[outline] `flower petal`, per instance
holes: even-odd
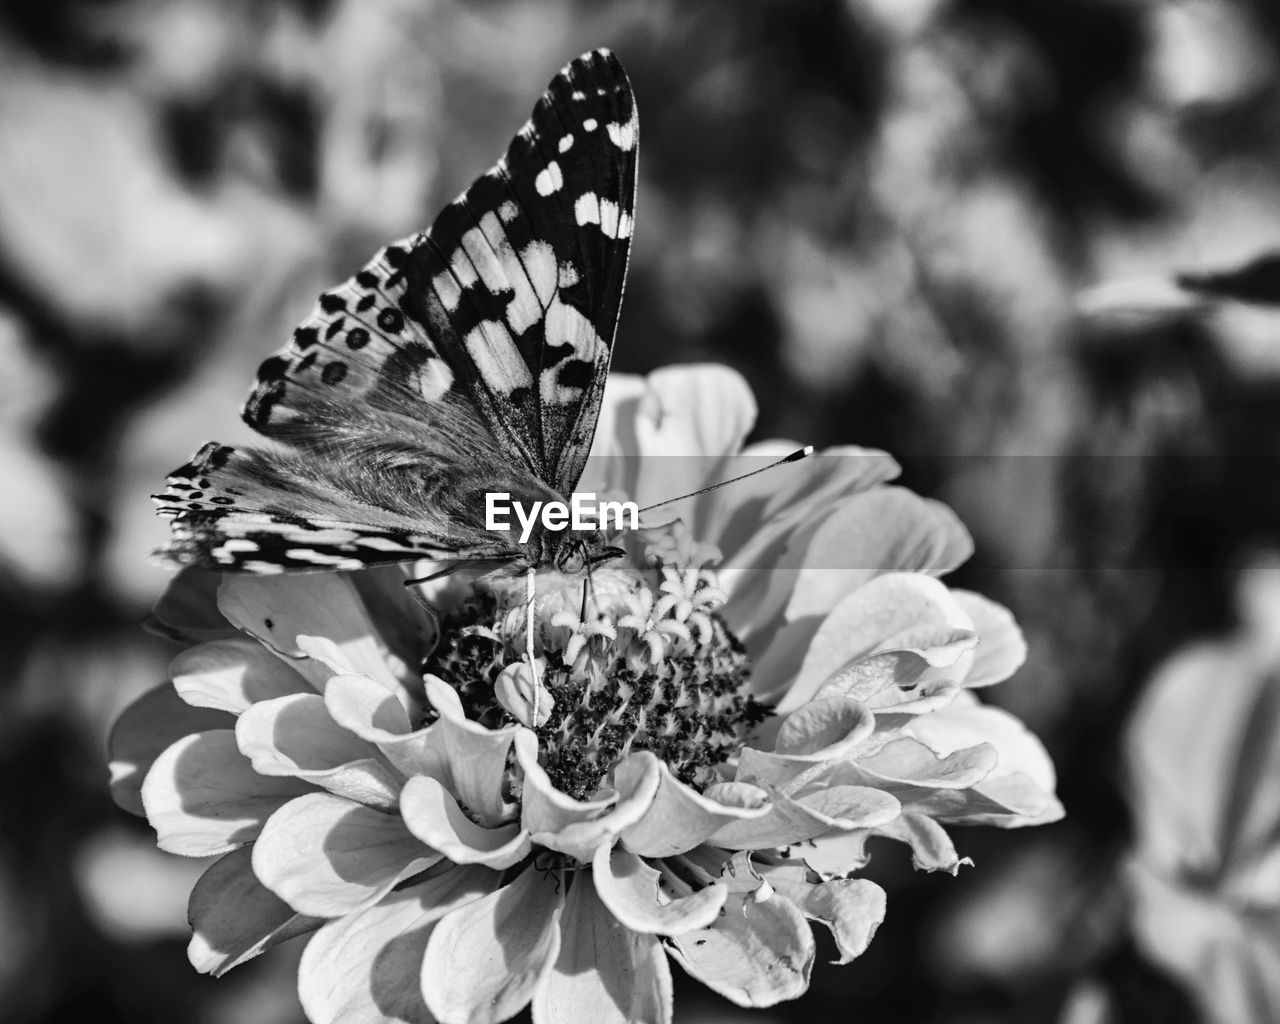
[[[419,773],[435,775],[486,827],[502,823],[511,817],[514,808],[506,796],[507,755],[513,741],[522,729],[518,726],[492,730],[466,718],[457,691],[434,676],[427,676],[425,681],[427,698],[440,717],[430,728]]]
[[[731,893],[722,914],[710,927],[668,939],[669,954],[693,977],[737,1005],[745,1007],[767,1007],[800,996],[807,989],[815,951],[814,940],[804,916],[788,899],[772,899],[756,902],[751,893]]]
[[[432,727],[414,730],[404,705],[381,684],[367,676],[341,673],[332,677],[325,687],[324,698],[326,708],[336,722],[355,735],[375,745],[397,770],[406,777],[426,772],[437,773],[445,771],[446,756],[443,750],[433,747],[430,737]]]
[[[729,821],[758,819],[768,812],[768,796],[763,790],[745,783],[720,784],[701,794],[676,779],[667,766],[659,762],[659,787],[653,801],[638,821],[621,832],[621,842],[627,849],[644,857],[666,857],[692,849]]]
[[[378,902],[396,884],[442,859],[409,833],[398,816],[385,814],[328,793],[312,793],[284,804],[267,822],[253,850],[253,868],[259,879],[277,895],[300,912],[327,918],[361,910]]]
[[[840,505],[819,527],[810,540],[785,613],[788,621],[827,614],[839,601],[865,583],[885,572],[909,572],[941,577],[961,564],[973,553],[973,542],[958,518],[947,506],[899,487],[881,487],[852,496]]]
[[[860,666],[873,656],[909,654],[923,666],[951,666],[978,641],[971,622],[943,584],[924,574],[887,573],[872,580],[841,600],[817,629],[797,677],[778,704],[779,712],[789,711],[810,700],[828,681],[839,681],[846,696],[864,699],[900,678],[897,673],[867,675]]]
[[[971,746],[951,750],[942,756],[929,746],[908,735],[888,742],[874,755],[861,758],[856,762],[857,777],[871,780],[876,784],[904,783],[913,786],[942,789],[969,789],[990,776],[999,762],[999,753],[991,743],[983,742]]]
[[[833,830],[846,830],[881,825],[894,819],[900,811],[900,804],[892,795],[875,788],[851,785],[820,786],[814,792],[795,799],[773,786],[765,786],[772,799],[769,813],[756,820],[733,822],[713,833],[709,840],[713,845],[735,850],[765,849],[789,845],[823,835]]]
[[[783,721],[775,742],[775,751],[782,755],[819,761],[845,756],[872,734],[875,727],[874,717],[861,702],[844,697],[837,696],[813,700],[794,711]]]
[[[192,647],[182,652],[171,662],[169,671],[175,688],[184,701],[194,706],[212,708],[239,714],[256,702],[295,693],[315,692],[305,678],[255,640],[241,636],[233,639],[222,639]]]
[[[640,934],[620,925],[607,910],[592,884],[579,875],[570,889],[560,924],[561,945],[554,969],[534,995],[534,1018],[541,1024],[670,1024],[672,1016],[672,986],[669,966],[660,942],[653,936]]]
[[[188,909],[192,937],[187,948],[188,959],[199,972],[220,976],[236,966],[289,939],[318,929],[324,920],[299,914],[263,886],[252,872],[250,848],[245,847],[225,855],[207,869],[192,889]]]
[[[257,703],[242,714],[236,725],[237,742],[242,753],[249,758],[255,770],[263,775],[296,777],[356,802],[385,809],[395,809],[401,783],[378,758],[378,751],[374,746],[338,725],[327,711],[324,698],[312,692],[281,697]]]
[[[789,899],[808,919],[821,922],[830,929],[840,954],[836,963],[845,964],[859,956],[865,951],[885,915],[887,896],[881,887],[866,879],[840,879],[814,884],[776,877],[766,871],[765,876],[779,896]]]
[[[613,915],[625,927],[639,933],[668,935],[679,934],[709,926],[719,915],[728,895],[728,889],[722,884],[714,883],[688,896],[673,898],[662,892],[663,876],[639,857],[622,849],[601,845],[593,860],[592,876],[598,896]]]
[[[865,846],[869,839],[880,836],[910,844],[913,855],[913,865],[917,870],[942,871],[955,875],[967,859],[960,859],[946,830],[929,816],[904,810],[896,819],[874,828],[844,833],[833,832],[815,839],[801,851],[805,864],[823,875],[844,874],[864,867],[871,860]]]
[[[225,576],[218,592],[218,606],[224,616],[237,627],[255,636],[286,659],[317,689],[322,689],[334,671],[308,656],[296,643],[299,635],[325,638],[338,649],[345,670],[369,675],[395,693],[408,695],[400,680],[406,677],[403,669],[397,677],[387,650],[353,583],[342,573],[310,573],[257,576],[238,574]]]
[[[720,479],[719,472],[729,457],[739,451],[756,418],[756,403],[748,385],[738,372],[721,365],[699,364],[660,369],[648,375],[646,392],[637,406],[634,422],[635,440],[640,458],[635,460],[636,479],[630,497],[642,507],[695,492]],[[695,536],[706,536],[700,501],[692,499],[664,511],[664,521],[678,517],[683,518]]]
[[[440,921],[428,940],[422,967],[422,991],[429,1010],[444,1024],[494,1024],[507,1019],[525,1006],[555,963],[560,943],[559,919],[564,905],[562,880],[531,866],[508,886],[450,912]]]
[[[196,733],[172,743],[155,761],[142,784],[141,797],[148,820],[157,833],[157,845],[165,851],[186,856],[207,856],[227,853],[257,837],[269,815],[290,799],[308,791],[310,787],[299,780],[258,775],[237,748],[234,732],[228,729]]]
[[[984,687],[1004,681],[1014,674],[1027,659],[1027,644],[1011,613],[1004,607],[978,594],[962,590],[953,590],[952,595],[973,623],[980,640],[974,651],[974,661],[964,680],[966,687]]]
[[[653,802],[659,786],[659,761],[648,751],[630,755],[614,768],[615,796],[588,802],[574,799],[556,789],[545,771],[537,762],[537,739],[533,732],[522,728],[515,738],[516,758],[524,773],[522,801],[522,823],[536,844],[571,855],[583,863],[590,862],[599,845],[609,843],[628,827],[637,822]]]
[[[224,713],[202,708],[194,708],[181,700],[170,683],[163,683],[145,693],[127,706],[113,725],[108,742],[111,796],[122,809],[141,816],[145,813],[140,792],[145,776],[158,756],[176,740],[196,733],[230,727],[234,721]]]
[[[153,609],[147,626],[158,634],[180,642],[198,643],[225,637],[236,637],[237,632],[218,610],[216,595],[223,574],[191,568],[183,568],[171,579]]]
[[[529,834],[515,823],[486,828],[473,822],[462,810],[457,801],[438,780],[427,776],[417,776],[407,781],[400,796],[400,810],[407,828],[424,843],[442,853],[457,864],[481,864],[496,870],[512,867],[525,857],[531,849]]]
[[[298,990],[304,1011],[312,1024],[434,1024],[421,995],[421,967],[427,941],[439,918],[497,888],[501,875],[482,868],[472,866],[446,869],[420,883],[392,893],[375,906],[329,922],[309,941],[298,968]]]

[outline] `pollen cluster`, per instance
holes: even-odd
[[[745,650],[718,613],[725,599],[712,565],[720,556],[713,547],[692,543],[679,523],[645,548],[642,568],[614,563],[587,574],[538,573],[532,613],[539,680],[554,700],[549,717],[537,727],[541,764],[559,790],[580,800],[594,795],[615,763],[630,752],[648,749],[664,762],[678,779],[700,790],[716,780],[715,767],[737,752],[748,733],[770,713],[746,691],[750,666]],[[469,718],[493,728],[515,721],[494,695],[500,671],[523,658],[529,610],[522,582],[479,583],[467,599],[440,617],[440,641],[423,668],[456,688]]]

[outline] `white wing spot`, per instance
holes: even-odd
[[[632,226],[632,217],[621,210],[616,202],[598,197],[594,192],[586,192],[575,201],[575,218],[578,225],[599,224],[602,233],[611,238],[630,238]]]
[[[571,95],[572,100],[581,101],[586,99],[586,94],[580,90],[574,90]]]
[[[578,283],[579,279],[576,269],[572,263],[566,262],[559,266],[558,284],[561,289],[568,288]]]
[[[553,160],[535,177],[535,187],[539,195],[546,196],[553,194],[563,185],[563,178],[561,170],[557,162]]]
[[[590,132],[594,131],[598,126],[597,120],[593,118],[588,118],[583,123],[583,127],[585,131]]]
[[[565,135],[559,140],[558,147],[559,153],[565,153],[572,147],[574,140],[572,133]]]
[[[344,568],[354,569],[363,568],[363,563],[358,559],[345,556],[333,555],[306,548],[291,548],[286,550],[286,555],[295,559],[319,565],[327,565]]]
[[[452,273],[447,270],[433,277],[433,286],[440,300],[448,312],[453,312],[457,309],[461,299],[462,290]]]
[[[625,124],[611,123],[606,126],[607,133],[611,141],[622,151],[630,151],[635,145],[635,127],[633,121]]]
[[[255,541],[245,538],[227,538],[218,550],[228,552],[255,552],[259,550],[259,544]]]
[[[515,219],[518,214],[518,208],[514,202],[507,200],[502,203],[499,207],[498,213],[500,218],[504,223],[508,223]]]
[[[518,351],[506,326],[498,321],[483,321],[465,336],[464,343],[482,379],[488,387],[504,395],[509,395],[521,387],[530,387],[533,382],[529,369]]]

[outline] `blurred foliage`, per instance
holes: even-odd
[[[632,372],[680,361],[719,360],[740,368],[761,398],[757,435],[881,446],[902,457],[908,485],[951,502],[975,534],[979,554],[958,579],[1010,605],[1030,635],[1032,663],[1000,696],[1045,739],[1059,767],[1067,820],[1038,834],[961,835],[978,867],[954,879],[915,875],[894,856],[872,863],[890,893],[889,917],[866,956],[847,969],[818,968],[809,997],[758,1019],[797,1022],[836,1007],[863,1022],[1195,1021],[1195,999],[1133,940],[1122,870],[1131,830],[1117,759],[1124,724],[1150,670],[1179,646],[1231,621],[1230,578],[1244,551],[1280,540],[1280,321],[1270,279],[1280,247],[1280,12],[1270,0],[720,0],[650,2],[395,0],[113,0],[3,0],[0,18],[0,665],[0,1001],[7,1021],[295,1021],[291,951],[265,956],[215,984],[186,967],[183,899],[193,873],[154,852],[146,829],[111,808],[100,762],[105,729],[121,706],[163,676],[170,650],[137,629],[165,577],[143,559],[163,534],[145,496],[203,440],[245,441],[236,413],[254,369],[320,291],[389,239],[415,231],[499,152],[551,74],[580,50],[608,44],[626,61],[642,108],[643,154],[635,248],[615,367]],[[679,979],[679,1020],[736,1019],[723,1003]]]

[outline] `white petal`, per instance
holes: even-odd
[[[431,726],[420,772],[439,776],[442,783],[486,826],[502,823],[510,818],[515,808],[504,797],[508,752],[521,727],[515,726],[492,730],[466,718],[456,691],[439,679],[428,675],[425,682],[428,699],[441,717]]]
[[[311,573],[268,576],[226,575],[218,593],[219,608],[228,620],[278,652],[318,689],[322,689],[334,671],[309,657],[298,645],[298,636],[325,638],[335,646],[346,670],[368,675],[403,697],[407,706],[412,700],[404,684],[412,683],[402,668],[400,677],[393,670],[394,664],[353,583],[342,573]]]
[[[163,683],[145,693],[125,708],[113,725],[108,742],[111,794],[116,803],[123,809],[140,816],[145,814],[140,793],[143,781],[155,760],[166,748],[179,739],[200,732],[230,728],[234,720],[224,713],[188,705],[178,696],[170,683]]]
[[[672,985],[667,958],[657,938],[627,930],[609,913],[586,877],[575,877],[560,924],[561,944],[555,968],[535,993],[533,1015],[538,1024],[670,1024],[672,1013]]]
[[[313,692],[259,702],[242,714],[236,725],[237,742],[242,753],[250,759],[255,770],[264,775],[297,777],[333,793],[367,805],[390,809],[396,806],[401,781],[379,760],[377,748],[333,722],[321,696]]]
[[[546,773],[537,762],[537,744],[535,734],[523,728],[515,740],[516,757],[525,775],[522,802],[522,823],[535,844],[567,854],[584,863],[589,862],[602,844],[609,844],[624,830],[638,821],[652,803],[659,787],[659,761],[648,751],[630,755],[614,768],[615,797],[590,802],[578,801],[557,790]]]
[[[973,542],[955,514],[947,506],[899,487],[883,487],[855,495],[836,509],[818,528],[808,545],[785,617],[792,621],[811,615],[825,615],[846,595],[884,572],[909,572],[941,577],[962,563],[972,554]]]
[[[729,821],[762,817],[768,810],[768,796],[762,789],[744,784],[721,784],[715,792],[699,793],[675,778],[665,764],[659,763],[659,788],[652,803],[637,822],[622,831],[621,838],[624,847],[644,857],[666,857],[692,849]]]
[[[843,697],[832,697],[809,701],[784,719],[776,739],[775,749],[778,754],[815,760],[828,760],[845,756],[866,739],[875,728],[875,719],[861,702]]]
[[[188,913],[193,933],[187,949],[189,962],[200,972],[220,976],[234,967],[289,939],[319,928],[324,921],[297,913],[258,881],[252,870],[250,849],[245,847],[225,855],[205,871],[191,892]]]
[[[671,955],[689,974],[740,1007],[767,1007],[799,996],[807,990],[815,949],[810,927],[801,912],[787,899],[769,899],[757,903],[750,893],[732,893],[719,919],[711,927],[671,938],[668,947]]]
[[[531,848],[529,833],[514,823],[488,828],[478,825],[465,815],[455,798],[436,779],[418,775],[407,782],[400,797],[400,810],[407,828],[425,844],[437,850],[457,864],[481,864],[493,869],[504,869],[514,866],[527,855]]]
[[[620,848],[601,847],[597,850],[593,863],[592,875],[599,898],[621,924],[634,931],[649,934],[678,934],[709,926],[719,914],[729,891],[720,883],[714,883],[688,896],[674,896],[662,891],[663,876],[639,857]]]
[[[421,883],[393,893],[373,907],[329,922],[308,943],[298,969],[298,989],[303,1008],[312,1024],[434,1024],[421,995],[421,966],[427,942],[436,922],[449,911],[472,901],[495,889],[501,875],[475,866],[448,869]]]
[[[974,652],[974,660],[964,680],[966,687],[982,687],[1002,682],[1014,674],[1027,658],[1027,644],[1012,615],[1006,608],[978,594],[961,590],[953,590],[952,595],[972,621],[980,640]]]
[[[169,671],[176,690],[186,702],[194,706],[214,708],[238,714],[256,702],[290,694],[315,692],[305,678],[255,640],[243,636],[233,639],[223,639],[199,645],[183,651],[171,662]]]
[[[310,787],[296,779],[266,777],[254,772],[248,760],[239,752],[232,730],[214,730],[188,736],[170,745],[154,762],[142,786],[141,797],[148,820],[157,833],[157,842],[161,849],[186,856],[208,856],[226,853],[256,838],[268,817],[288,800],[308,791]]]
[[[885,915],[886,897],[884,890],[873,882],[863,879],[837,879],[817,884],[789,881],[766,872],[765,876],[779,895],[793,902],[808,919],[822,922],[831,930],[840,954],[839,964],[847,963],[864,952]]]
[[[848,696],[863,698],[893,681],[893,677],[874,677],[875,687],[867,686],[859,665],[874,656],[906,652],[925,666],[947,667],[978,642],[970,621],[942,583],[922,574],[890,573],[876,577],[840,601],[818,628],[798,676],[777,707],[785,712],[803,704],[827,684],[849,674]]]
[[[559,918],[563,908],[563,881],[532,866],[508,886],[451,912],[440,921],[428,941],[422,968],[422,991],[429,1010],[444,1024],[498,1024],[523,1009],[556,962],[560,940]]]
[[[253,868],[259,879],[283,900],[302,913],[328,917],[350,913],[377,903],[394,885],[442,859],[410,834],[397,815],[385,814],[327,793],[315,793],[291,801],[270,817],[253,849]]]

